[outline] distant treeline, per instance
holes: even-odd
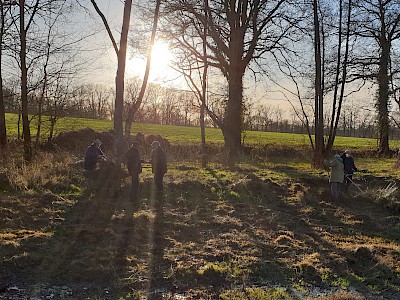
[[[74,117],[111,120],[113,115],[113,104],[115,92],[113,88],[102,85],[85,84],[61,89],[56,93],[47,95],[41,103],[39,103],[40,98],[33,92],[29,94],[30,100],[29,113],[35,117],[39,115],[39,104],[41,104],[41,113],[52,117],[55,123],[58,118],[67,117]],[[134,118],[135,122],[169,125],[194,126],[199,126],[199,105],[197,100],[191,92],[162,87],[158,85],[151,84],[142,105],[137,111]],[[243,120],[245,130],[290,133],[307,134],[306,128],[296,116],[287,117],[287,113],[282,108],[266,105],[253,105],[247,104]],[[341,136],[371,138],[377,138],[377,127],[375,114],[365,114],[357,113],[355,107],[345,107],[338,128],[337,135]],[[20,102],[18,93],[9,88],[4,88],[4,101],[6,112],[19,114]],[[139,86],[132,79],[127,81],[127,102],[134,102],[137,91],[135,87]],[[392,126],[390,132],[390,139],[400,139],[400,131],[397,126]],[[205,121],[208,127],[217,127],[209,118]],[[129,113],[126,108],[125,119]],[[218,111],[223,112],[222,106]]]

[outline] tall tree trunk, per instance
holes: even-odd
[[[240,68],[235,68],[234,66],[233,71],[230,75],[229,80],[229,100],[226,109],[226,113],[224,123],[224,132],[225,148],[228,152],[228,163],[230,164],[234,163],[235,159],[239,153],[241,148],[241,137],[242,121],[242,117],[243,85],[243,79],[244,71]]]
[[[347,64],[349,52],[350,28],[352,4],[352,0],[349,0],[348,4],[348,8],[346,26],[347,26],[346,37],[345,52],[343,62],[342,79],[339,99],[338,106],[336,113],[336,119],[334,113],[332,113],[331,128],[327,144],[325,153],[327,154],[331,152],[333,146],[337,131],[339,121],[341,112],[342,105],[344,97],[344,91],[346,82],[347,72]],[[335,83],[335,92],[334,101],[336,104],[337,95],[337,91],[339,84],[338,76]],[[342,1],[340,1],[340,10],[341,10],[340,14],[342,15]],[[338,44],[338,48],[341,48],[341,37]],[[339,72],[340,63],[337,66],[337,75]],[[340,51],[338,53],[339,57],[338,58],[338,62],[340,62]],[[341,35],[341,30],[339,30],[339,34]]]
[[[202,77],[202,94],[201,98],[200,117],[201,139],[201,165],[204,169],[207,165],[206,156],[206,151],[205,128],[205,112],[207,93],[207,73],[208,69],[207,52],[207,46],[206,42],[207,38],[208,10],[208,0],[204,0],[204,10],[205,16],[204,21],[203,48],[203,63],[204,67]]]
[[[318,168],[322,167],[323,163],[324,154],[323,123],[323,109],[322,72],[321,47],[321,41],[319,20],[318,13],[318,4],[317,0],[313,0],[314,18],[314,46],[315,74],[315,94],[314,99],[315,109],[314,113],[315,133],[315,149],[314,153],[313,162],[314,166]]]
[[[0,54],[0,147],[4,147],[5,146],[7,142],[6,129],[5,110],[4,100],[3,85],[3,80],[1,70],[2,70],[1,65],[1,52]]]
[[[228,165],[233,165],[235,162],[241,149],[242,114],[243,110],[243,81],[246,65],[242,58],[244,45],[244,32],[243,28],[232,28],[231,37],[229,44],[230,51],[229,56],[230,60],[228,70],[228,92],[229,100],[227,104],[224,123],[224,131],[223,129],[225,144],[225,149],[227,152],[227,161]]]
[[[116,78],[116,97],[115,102],[114,121],[114,125],[116,144],[116,161],[119,165],[122,161],[124,152],[123,129],[123,116],[124,94],[124,85],[126,61],[127,41],[129,29],[131,10],[132,4],[132,0],[126,0],[124,6],[123,21],[121,34],[120,45],[117,57],[118,63]]]
[[[383,37],[381,39],[381,52],[379,68],[378,81],[378,99],[377,103],[378,113],[379,144],[378,152],[383,155],[387,155],[390,151],[389,146],[389,120],[388,113],[389,91],[389,78],[388,73],[390,50],[390,46],[388,41]]]
[[[4,99],[3,86],[2,67],[3,41],[5,22],[5,15],[3,6],[0,6],[1,19],[0,22],[1,22],[0,27],[1,25],[0,32],[0,147],[4,147],[5,146],[7,142],[6,129],[5,110]]]
[[[46,60],[45,64],[43,68],[44,73],[43,84],[41,92],[38,103],[38,117],[37,130],[35,143],[35,147],[37,147],[40,141],[41,130],[42,120],[42,116],[43,104],[46,91],[47,87],[48,79],[47,69],[49,61],[50,55],[50,44],[49,40],[50,36],[49,32],[47,39],[47,45],[48,47],[46,53]]]
[[[125,139],[128,143],[130,137],[134,119],[134,117],[136,113],[139,109],[140,105],[140,103],[134,102],[136,103],[132,103],[128,108],[127,113],[127,117],[125,123]]]
[[[134,115],[133,109],[132,106],[134,105],[133,103],[128,107],[127,112],[127,116],[125,122],[125,133],[124,131],[125,140],[128,144],[130,138],[133,121]]]
[[[21,109],[23,128],[24,154],[24,158],[27,162],[31,161],[32,157],[31,137],[29,120],[28,115],[28,104],[27,77],[26,52],[26,39],[25,16],[24,10],[25,4],[25,0],[19,0],[20,16],[20,53],[21,75]]]
[[[154,14],[152,32],[150,42],[149,51],[147,59],[146,67],[144,76],[141,88],[136,102],[133,106],[131,110],[129,110],[129,114],[127,118],[127,124],[130,127],[126,127],[125,132],[126,138],[128,138],[131,132],[132,122],[133,124],[134,115],[140,107],[144,97],[145,92],[147,87],[151,64],[152,54],[152,50],[154,46],[158,22],[159,12],[161,0],[157,0]]]

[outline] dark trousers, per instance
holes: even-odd
[[[97,184],[98,170],[94,169],[90,170],[85,170],[85,176],[87,179],[87,191],[90,192],[95,192],[97,189]]]
[[[129,200],[132,201],[136,201],[138,197],[139,181],[139,175],[132,175],[131,178],[131,186],[129,194]]]
[[[345,174],[344,179],[344,191],[347,192],[348,192],[349,189],[352,183],[352,175],[354,174]]]
[[[164,174],[160,174],[156,173],[154,175],[154,182],[157,190],[162,191],[163,189],[163,178]]]
[[[336,182],[331,182],[331,193],[333,200],[338,201],[339,199],[341,184],[342,183]]]

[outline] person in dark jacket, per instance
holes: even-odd
[[[351,155],[351,151],[349,150],[345,150],[341,157],[342,157],[344,166],[344,191],[348,193],[349,188],[352,183],[352,177],[355,171],[359,171],[358,170],[355,165],[353,157]]]
[[[156,186],[157,190],[159,190],[159,191],[163,190],[163,177],[167,171],[167,166],[166,155],[159,142],[155,141],[151,144],[152,148],[151,155],[152,172],[154,175],[154,182]]]
[[[98,181],[99,171],[96,167],[99,161],[105,160],[105,156],[100,148],[101,142],[97,137],[88,148],[87,148],[84,159],[85,176],[87,177],[88,183],[87,191],[90,193],[97,191],[100,186]]]
[[[139,143],[137,142],[133,142],[131,146],[127,151],[125,154],[127,164],[128,172],[131,177],[131,187],[129,195],[129,199],[132,201],[136,201],[137,199],[139,187],[139,175],[142,171],[142,168],[139,150]]]
[[[96,170],[96,166],[99,161],[100,160],[105,158],[104,154],[100,148],[101,142],[99,139],[95,139],[91,145],[87,148],[84,160],[84,166],[85,170],[90,171]]]

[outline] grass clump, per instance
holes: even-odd
[[[255,300],[291,300],[294,298],[283,289],[273,288],[264,289],[258,288],[246,288],[242,290],[226,291],[220,295],[220,299],[225,300],[240,300],[244,299]]]
[[[34,157],[33,161],[28,164],[21,159],[17,160],[12,159],[4,163],[3,167],[10,186],[14,191],[26,191],[30,190],[35,191],[51,190],[53,193],[60,194],[69,194],[76,195],[82,192],[82,173],[75,165],[75,158],[64,152],[51,153],[47,152],[41,152]]]
[[[339,292],[341,293],[336,293],[328,295],[325,295],[317,298],[317,300],[363,300],[367,299],[363,297],[362,296],[347,292]]]

